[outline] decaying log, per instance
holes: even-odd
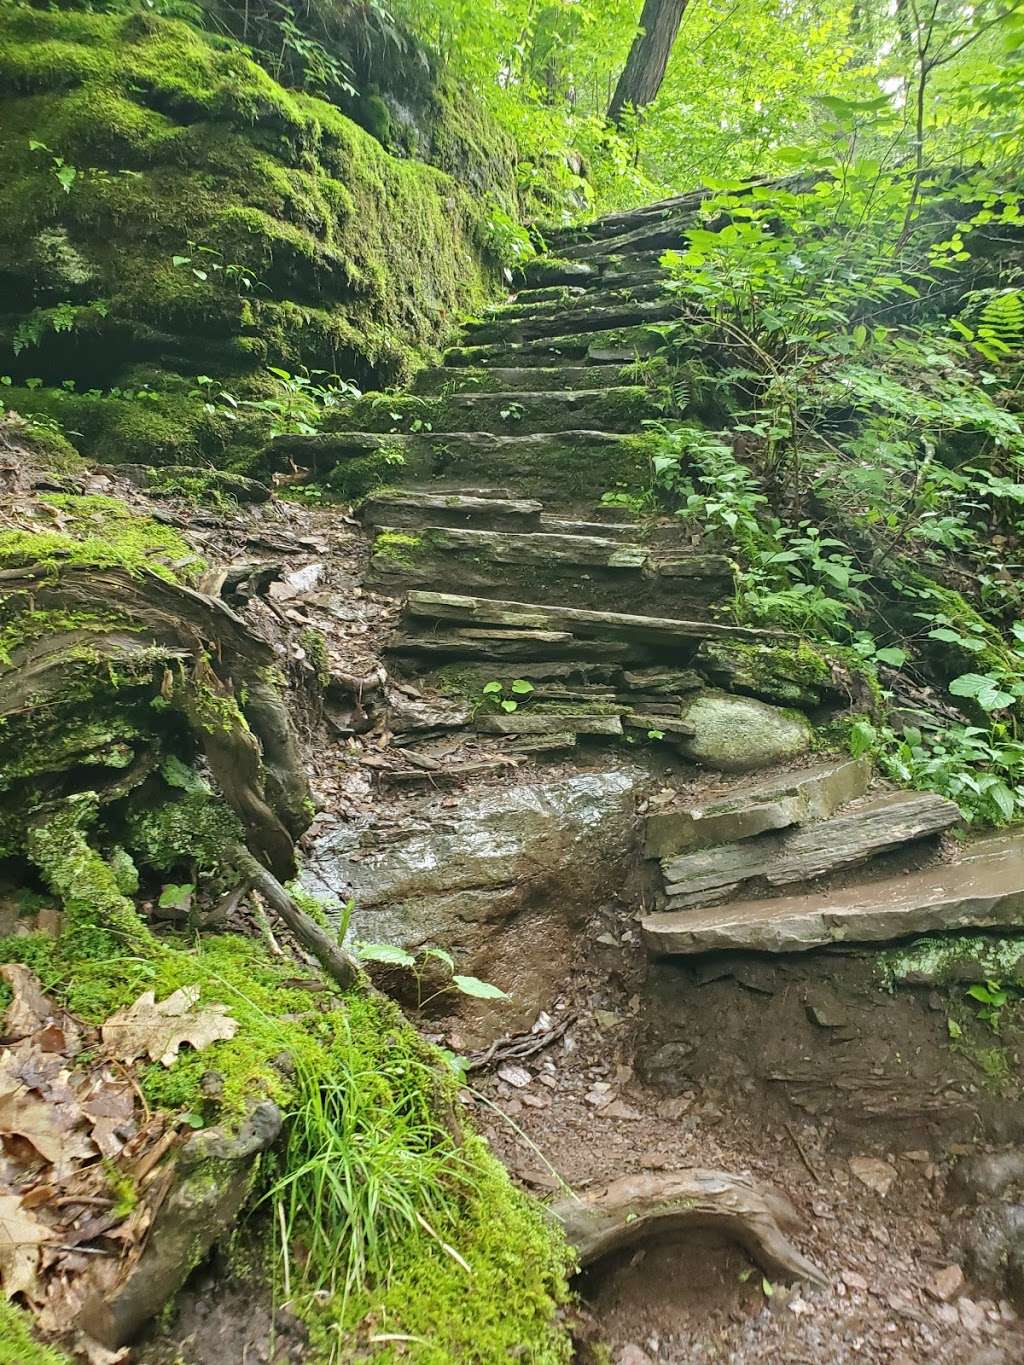
[[[783,1196],[745,1177],[714,1170],[691,1168],[664,1175],[641,1174],[622,1178],[549,1206],[549,1215],[560,1223],[584,1268],[612,1252],[638,1243],[668,1239],[673,1235],[701,1229],[717,1230],[742,1245],[768,1275],[825,1285],[828,1281],[823,1271],[801,1253],[785,1234],[798,1231],[803,1224],[793,1207]]]
[[[2,571],[0,584],[8,610],[23,601],[25,611],[50,613],[54,621],[82,622],[66,629],[58,628],[15,647],[0,669],[0,718],[26,715],[65,696],[71,683],[101,662],[135,668],[156,680],[164,669],[167,695],[186,715],[227,802],[241,819],[250,849],[281,878],[295,874],[294,841],[308,822],[308,788],[284,697],[272,674],[277,658],[269,644],[256,636],[224,602],[147,572],[133,575],[119,569],[64,565],[56,573],[51,566],[39,565]]]

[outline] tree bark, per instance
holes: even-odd
[[[608,109],[608,121],[618,125],[629,107],[640,110],[651,104],[657,96],[664,78],[672,48],[689,0],[644,0],[638,32]]]

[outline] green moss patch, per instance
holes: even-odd
[[[420,358],[448,340],[456,317],[483,300],[491,275],[482,250],[481,203],[435,167],[396,158],[329,103],[278,84],[238,42],[154,15],[25,9],[11,10],[0,45],[0,290],[9,301],[0,324],[0,371],[15,379],[7,399],[17,411],[54,416],[81,449],[97,459],[196,464],[233,445],[230,414],[212,413],[190,391],[196,375],[214,376],[230,393],[267,378],[267,366],[342,374],[364,385],[402,380]],[[75,381],[79,392],[58,397],[63,381]]]

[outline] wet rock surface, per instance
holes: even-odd
[[[589,914],[627,875],[635,842],[635,799],[645,774],[638,768],[623,766],[544,781],[536,780],[467,796],[442,812],[424,807],[422,828],[381,847],[346,847],[348,835],[331,835],[318,845],[310,862],[309,884],[331,895],[356,898],[351,932],[356,939],[400,944],[410,949],[439,944],[455,955],[461,971],[493,982],[514,997],[510,1006],[490,1009],[489,1018],[503,1027],[532,1021],[569,965],[574,937]]]

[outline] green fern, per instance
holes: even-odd
[[[973,344],[984,357],[994,363],[1005,361],[1024,350],[1024,292],[1012,288],[995,294],[985,303],[979,314]]]

